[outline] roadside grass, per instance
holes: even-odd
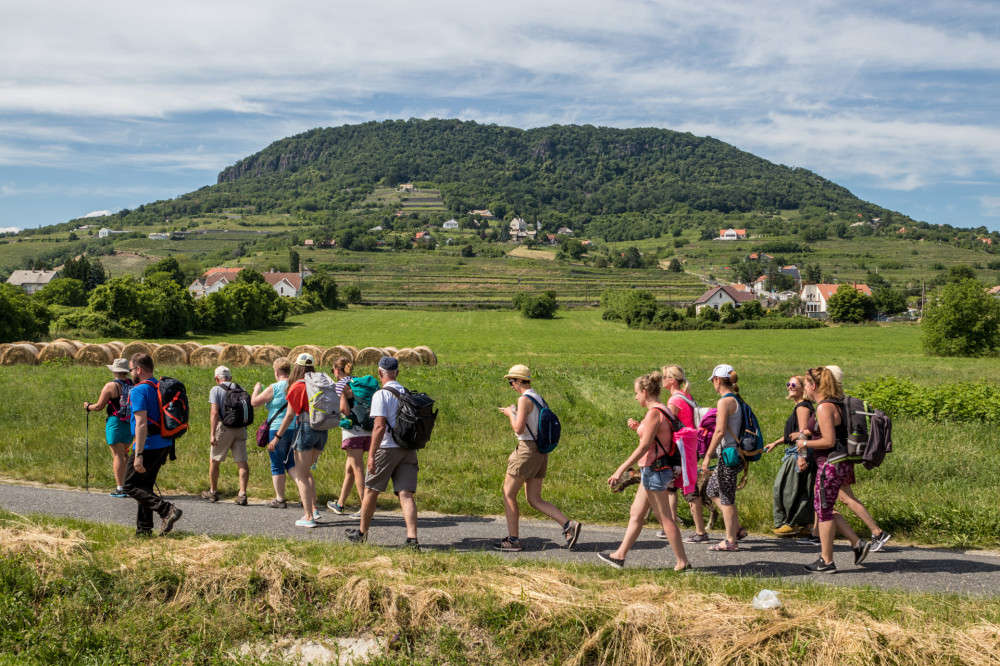
[[[772,579],[691,575],[644,569],[617,571],[595,565],[549,563],[443,551],[408,552],[371,546],[329,545],[252,537],[221,539],[175,534],[167,538],[136,541],[125,527],[43,517],[24,518],[0,510],[0,663],[104,663],[108,664],[279,663],[290,643],[309,641],[335,648],[338,638],[374,638],[379,647],[366,664],[510,663],[625,664],[723,663],[758,664],[915,664],[938,663],[995,664],[1000,658],[1000,599],[791,584]],[[764,586],[778,591],[784,607],[773,612],[751,609],[751,597]]]
[[[908,377],[919,383],[983,379],[996,383],[1000,368],[979,359],[926,358],[919,353],[919,327],[905,325],[826,328],[807,331],[724,331],[678,332],[638,331],[604,321],[593,311],[565,311],[552,321],[526,320],[511,312],[394,311],[365,308],[305,315],[276,330],[233,335],[225,341],[243,343],[397,346],[430,345],[441,359],[437,367],[403,368],[402,383],[435,396],[440,413],[433,440],[421,454],[420,509],[449,513],[500,515],[503,511],[500,493],[507,457],[515,444],[507,422],[496,410],[516,397],[501,377],[513,363],[528,363],[536,379],[535,386],[561,417],[564,439],[551,457],[545,492],[568,514],[586,521],[621,525],[627,518],[629,497],[609,494],[605,481],[636,444],[635,436],[625,425],[627,418],[642,416],[630,391],[634,378],[668,363],[680,363],[688,371],[694,397],[704,406],[714,402],[706,379],[717,362],[731,362],[741,375],[741,390],[758,414],[768,441],[778,437],[792,405],[783,399],[786,378],[814,365],[836,363],[845,369],[848,388],[864,379],[881,375]],[[902,417],[895,420],[894,449],[881,468],[868,472],[859,466],[856,491],[880,525],[905,542],[995,548],[1000,544],[1000,481],[988,461],[995,452],[996,438],[991,428],[975,422],[937,423]],[[95,400],[109,373],[103,368],[45,365],[0,368],[0,476],[23,481],[83,486],[86,462],[84,400]],[[178,459],[160,472],[160,486],[166,491],[197,493],[207,487],[208,429],[207,405],[211,368],[160,367],[157,374],[175,376],[186,383],[194,412],[190,433],[178,441]],[[781,456],[780,447],[752,467],[748,486],[738,495],[741,520],[757,533],[771,530],[771,487]],[[90,415],[90,486],[105,488],[113,485],[101,414]],[[336,498],[341,483],[344,463],[335,432],[316,472],[320,501]],[[266,499],[272,492],[266,453],[252,446],[250,495]],[[246,388],[274,380],[268,367],[234,368],[234,378]],[[228,497],[236,493],[235,467],[226,461],[219,489]],[[294,484],[289,483],[289,497],[296,498]],[[854,520],[861,535],[868,531]],[[384,509],[396,506],[387,498]]]

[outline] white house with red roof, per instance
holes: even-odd
[[[697,314],[705,307],[711,307],[718,310],[726,303],[731,303],[735,308],[739,308],[742,303],[755,300],[755,296],[751,293],[737,290],[734,286],[728,285],[723,285],[714,287],[706,292],[694,303]]]
[[[202,277],[195,280],[187,289],[193,298],[197,299],[218,291],[235,281],[238,274],[243,268],[215,267],[207,270]],[[304,278],[312,274],[311,270],[301,265],[298,273],[270,271],[262,274],[265,280],[280,296],[297,297],[301,295]]]
[[[800,296],[806,316],[814,318],[826,318],[828,314],[827,306],[830,298],[843,284],[808,284],[803,286]],[[871,297],[871,289],[866,284],[849,284],[855,289]]]
[[[745,240],[747,236],[746,229],[731,229],[720,229],[718,240]]]

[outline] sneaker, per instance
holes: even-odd
[[[244,494],[238,494],[233,502],[237,505],[243,506],[247,506],[248,502],[247,496]]]
[[[623,569],[625,564],[625,560],[611,557],[612,555],[601,552],[600,551],[597,555],[600,560],[618,569]]]
[[[854,564],[859,565],[866,559],[871,547],[871,541],[859,540],[858,545],[853,547],[854,555]]]
[[[362,513],[360,509],[359,510],[349,515],[350,518],[360,520],[362,517]]]
[[[582,524],[577,521],[569,521],[569,524],[563,533],[566,540],[566,549],[572,549],[578,540],[582,526]]]
[[[287,508],[287,501],[284,499],[274,499],[269,502],[266,506],[270,508]]]
[[[836,573],[837,570],[834,562],[826,563],[822,558],[818,558],[813,564],[807,565],[803,568],[811,573],[820,573],[831,574]]]
[[[707,533],[697,534],[697,533],[688,537],[687,537],[682,540],[685,543],[703,543],[708,542],[710,538]]]
[[[771,531],[774,535],[785,537],[788,536],[792,536],[798,533],[798,529],[791,526],[787,524],[785,524]]]
[[[343,515],[344,511],[344,507],[336,501],[328,501],[327,506],[329,510],[338,515]]]
[[[159,535],[164,535],[170,532],[175,524],[182,516],[182,509],[175,507],[173,507],[169,514],[162,521],[161,527],[159,531]]]
[[[220,493],[217,491],[206,490],[201,493],[201,497],[210,501],[214,503],[219,501]]]
[[[367,540],[367,534],[362,532],[356,528],[349,528],[344,531],[348,540],[354,543],[365,543]]]
[[[319,510],[318,509],[314,509],[313,516],[313,520],[318,522],[321,518],[321,514]]]
[[[509,536],[501,541],[494,544],[493,548],[498,551],[505,552],[520,552],[522,549],[520,540],[511,540]]]
[[[116,498],[127,498],[128,496],[121,487],[116,489],[109,493],[109,497]]]
[[[821,539],[817,536],[813,536],[809,535],[796,539],[795,543],[802,545],[821,545]]]
[[[407,549],[420,550],[419,543],[417,538],[407,538],[403,544],[402,543],[402,548]]]
[[[316,528],[317,524],[315,520],[311,519],[300,519],[295,522],[295,526],[310,528]]]
[[[884,530],[877,536],[871,539],[871,545],[870,552],[879,552],[888,541],[892,538],[891,534]]]
[[[660,529],[655,533],[655,537],[659,539],[666,539],[668,538],[664,530]]]

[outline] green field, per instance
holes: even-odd
[[[682,363],[692,381],[694,397],[704,405],[713,401],[706,379],[715,363],[729,362],[740,372],[742,392],[758,413],[767,439],[778,437],[790,407],[783,399],[786,378],[811,366],[835,363],[845,368],[847,389],[864,379],[884,375],[904,376],[926,386],[943,381],[1000,380],[1000,368],[990,360],[925,358],[919,350],[919,327],[911,325],[836,327],[805,331],[727,331],[671,332],[639,331],[603,321],[594,310],[567,311],[550,321],[524,319],[512,312],[353,309],[294,317],[280,329],[231,336],[229,342],[406,347],[425,343],[436,351],[441,365],[403,370],[402,383],[437,397],[441,413],[434,439],[422,454],[420,507],[439,512],[502,514],[499,490],[513,440],[507,424],[494,407],[514,400],[501,375],[514,363],[528,363],[537,379],[536,386],[562,418],[565,438],[551,460],[546,492],[569,514],[590,522],[623,523],[629,498],[611,495],[603,482],[634,446],[634,436],[625,425],[626,418],[640,415],[630,393],[633,378],[667,363]],[[860,471],[857,492],[879,522],[903,540],[924,543],[990,547],[1000,546],[1000,482],[984,459],[996,440],[991,428],[979,423],[930,423],[921,419],[899,417],[894,428],[895,451],[878,471]],[[0,431],[0,467],[7,478],[82,486],[84,474],[85,424],[82,401],[95,399],[108,374],[102,368],[44,367],[0,367]],[[195,410],[191,433],[179,442],[180,458],[161,473],[161,487],[194,493],[207,487],[207,394],[212,382],[210,368],[159,368],[185,381]],[[742,520],[755,532],[771,529],[771,483],[781,455],[777,451],[752,467],[750,484],[738,495]],[[112,482],[100,419],[95,414],[90,423],[92,485],[107,487]],[[317,481],[323,502],[339,488],[344,461],[335,448],[321,457]],[[265,454],[251,455],[251,495],[264,498],[271,492]],[[266,368],[236,369],[235,379],[246,386],[271,379]],[[235,470],[224,466],[222,492],[235,493]]]

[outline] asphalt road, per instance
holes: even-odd
[[[853,554],[845,541],[836,542],[837,575],[808,574],[802,567],[818,558],[818,547],[797,545],[793,541],[755,534],[740,542],[739,552],[710,552],[705,544],[686,544],[688,557],[697,570],[718,575],[755,575],[778,578],[791,583],[802,582],[988,596],[1000,596],[1000,553],[901,546],[890,542],[881,553],[872,553],[860,567],[853,566]],[[184,511],[175,532],[229,536],[250,535],[345,543],[344,529],[356,525],[358,521],[325,510],[317,529],[298,528],[294,524],[302,508],[272,509],[254,500],[247,506],[237,506],[230,499],[214,504],[193,496],[167,496]],[[0,508],[21,515],[42,514],[134,526],[136,505],[133,500],[109,498],[106,493],[0,484]],[[596,552],[615,550],[624,532],[625,515],[620,526],[585,525],[573,552],[561,547],[561,533],[553,521],[522,520],[520,532],[524,549],[521,553],[496,553],[497,558],[527,558],[599,564]],[[504,518],[423,513],[419,517],[419,539],[423,550],[482,551],[493,553],[492,545],[506,534]],[[667,542],[654,537],[655,528],[646,528],[629,555],[626,567],[674,567],[674,559]],[[406,536],[400,512],[381,512],[376,515],[369,533],[370,543],[392,547],[401,544]],[[715,532],[713,542],[722,539],[722,532]]]

